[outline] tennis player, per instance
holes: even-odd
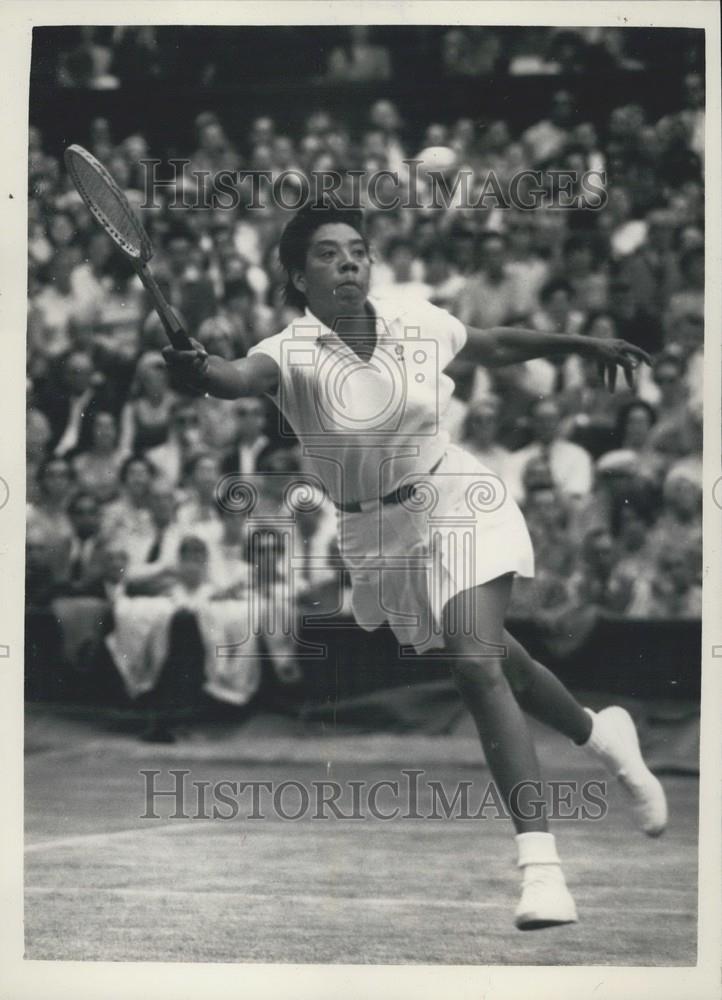
[[[596,755],[627,791],[642,831],[653,837],[663,832],[668,817],[664,789],[644,764],[632,718],[616,705],[596,713],[582,707],[556,677],[537,661],[505,630],[504,621],[514,576],[533,577],[533,551],[523,516],[499,479],[465,450],[450,444],[441,422],[454,385],[443,370],[459,355],[490,368],[571,351],[597,360],[612,391],[619,366],[632,386],[634,368],[650,359],[640,348],[623,341],[539,333],[515,328],[473,329],[426,301],[380,301],[369,297],[371,259],[361,212],[309,204],[296,214],[282,233],[279,256],[287,274],[287,299],[306,313],[281,332],[256,344],[245,359],[230,362],[207,354],[196,340],[191,351],[164,350],[166,361],[189,388],[225,399],[267,394],[277,403],[303,446],[306,465],[321,479],[337,509],[339,550],[351,576],[353,613],[367,631],[387,620],[400,642],[422,652],[442,649],[462,697],[477,725],[486,759],[515,826],[523,893],[514,918],[517,928],[528,930],[576,922],[577,914],[544,813],[523,806],[522,790],[542,779],[525,711]]]

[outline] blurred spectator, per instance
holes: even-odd
[[[619,414],[634,397],[630,390],[618,386],[614,394],[610,393],[602,381],[597,363],[594,359],[586,357],[579,358],[573,357],[568,359],[569,364],[565,368],[565,383],[569,388],[564,389],[557,397],[562,419],[560,427],[562,435],[587,449],[595,459],[611,447],[615,446],[621,432],[618,426]],[[578,360],[582,381],[577,385],[577,370],[570,364]]]
[[[372,127],[378,131],[380,135],[387,166],[391,170],[403,175],[406,169],[403,161],[406,155],[401,139],[400,132],[402,125],[401,115],[393,102],[384,99],[375,102],[371,108],[369,119]]]
[[[92,357],[84,351],[73,351],[61,357],[48,371],[47,377],[38,383],[35,394],[36,405],[47,417],[51,428],[50,449],[59,455],[65,455],[89,442],[88,422],[92,413],[108,403],[107,393],[98,385],[99,379],[94,370]]]
[[[212,282],[204,272],[202,257],[193,245],[189,233],[181,229],[169,232],[164,248],[169,301],[183,316],[192,329],[199,327],[203,320],[214,314],[216,307],[216,298]]]
[[[266,406],[261,398],[247,397],[235,402],[236,422],[236,437],[234,443],[225,453],[222,460],[220,470],[222,474],[231,474],[250,475],[257,472],[258,457],[269,444],[269,437],[264,433],[267,420]]]
[[[528,490],[524,510],[534,546],[535,556],[535,565],[541,573],[563,580],[567,579],[575,567],[577,555],[577,546],[569,531],[569,514],[562,499],[554,489],[543,486]]]
[[[413,240],[403,237],[396,237],[387,244],[385,256],[390,274],[388,284],[381,284],[375,283],[374,292],[382,296],[390,292],[395,296],[409,297],[414,300],[430,298],[431,288],[426,282],[419,280],[417,276],[421,269],[420,263],[416,258]]]
[[[517,281],[507,269],[506,260],[506,242],[503,236],[493,233],[485,233],[480,239],[478,245],[478,268],[466,281],[457,301],[455,313],[462,322],[468,325],[483,328],[505,325],[517,314]]]
[[[138,545],[134,553],[135,558],[129,562],[127,573],[128,584],[136,595],[143,594],[152,595],[168,592],[175,579],[174,573],[182,531],[178,526],[176,514],[178,505],[175,491],[169,483],[161,478],[157,478],[151,483],[148,494],[148,508],[151,518],[151,531],[147,536],[148,545],[144,548]]]
[[[355,81],[386,80],[391,76],[390,56],[388,50],[383,46],[372,44],[371,39],[372,29],[367,25],[354,25],[347,28],[348,38],[346,44],[332,49],[328,59],[327,77],[346,82]]]
[[[621,273],[611,278],[609,308],[615,322],[618,336],[639,346],[653,354],[659,351],[662,346],[663,332],[661,320],[637,302],[634,293],[632,283],[628,275]]]
[[[68,507],[74,485],[71,467],[65,458],[51,455],[38,470],[38,495],[36,501],[28,504],[26,517],[27,533],[32,536],[47,558],[50,574],[54,582],[59,582],[67,578],[68,558],[73,530],[68,514]]]
[[[429,291],[429,300],[434,304],[446,309],[453,311],[453,307],[464,285],[464,278],[454,266],[452,248],[443,240],[435,240],[423,253],[424,268],[424,278]]]
[[[534,244],[534,237],[536,229],[535,223],[528,213],[519,211],[512,214],[508,221],[506,233],[508,242],[508,257],[506,265],[507,272],[514,277],[519,297],[517,303],[518,315],[529,315],[539,307],[541,291],[549,276],[549,264],[538,253]]]
[[[28,408],[26,415],[26,497],[28,503],[35,503],[38,498],[38,472],[48,453],[48,447],[51,436],[50,426],[46,417],[41,411],[33,408]]]
[[[187,499],[178,506],[177,519],[179,527],[203,540],[207,544],[218,541],[222,531],[222,524],[219,506],[215,493],[219,482],[219,462],[216,456],[205,454],[199,454],[189,461],[187,468],[187,480],[188,484]]]
[[[659,401],[657,405],[658,419],[654,428],[650,433],[649,443],[651,448],[663,455],[680,457],[694,450],[697,443],[701,452],[701,440],[696,440],[696,420],[688,405],[689,393],[684,380],[684,362],[678,354],[670,353],[662,353],[656,360],[652,370],[654,383],[659,393]]]
[[[702,322],[704,318],[704,295],[705,259],[703,247],[692,247],[684,252],[679,259],[680,284],[678,290],[671,295],[669,301],[669,321],[672,325],[678,317],[687,316],[697,316]]]
[[[589,453],[583,448],[559,436],[560,409],[553,399],[541,399],[533,405],[530,414],[533,443],[511,454],[507,467],[508,485],[512,496],[519,501],[524,499],[523,476],[525,467],[530,460],[542,458],[548,463],[554,485],[561,496],[571,499],[579,499],[587,496],[593,488],[593,468]]]
[[[138,358],[130,391],[131,398],[124,407],[121,416],[121,426],[120,449],[126,452],[143,452],[163,444],[167,440],[177,396],[169,389],[167,368],[161,354],[155,351],[147,351]]]
[[[574,108],[572,95],[568,91],[560,90],[555,93],[552,99],[549,117],[540,121],[526,130],[523,134],[522,138],[533,166],[542,166],[559,154],[569,138],[569,131],[573,123],[573,112]]]
[[[86,595],[92,592],[101,571],[101,555],[103,551],[103,544],[100,533],[101,521],[100,503],[94,493],[81,491],[74,494],[68,508],[68,513],[73,529],[68,556],[68,573],[63,592],[70,595]]]
[[[221,508],[220,512],[222,531],[218,540],[210,546],[210,559],[209,566],[210,578],[215,588],[214,599],[251,599],[251,567],[247,560],[248,556],[247,521],[245,515],[232,509]]]
[[[226,282],[224,296],[221,306],[221,315],[230,323],[233,333],[234,352],[236,357],[244,357],[248,349],[259,340],[271,332],[270,325],[273,315],[272,311],[265,305],[257,303],[255,294],[246,279],[234,279]]]
[[[681,619],[700,619],[702,614],[702,587],[695,582],[694,573],[687,554],[682,550],[667,546],[656,556],[654,576],[638,581],[634,600],[629,611],[630,616],[652,619],[676,620]]]
[[[619,556],[617,568],[620,572],[635,580],[635,595],[636,593],[636,581],[649,580],[655,573],[655,553],[650,541],[650,531],[659,512],[659,500],[656,489],[649,487],[645,488],[640,486],[617,495],[612,503],[610,522],[612,536],[617,544]],[[631,605],[629,611],[630,617],[639,612]]]
[[[542,286],[539,293],[540,309],[531,315],[531,328],[544,332],[551,332],[567,334],[579,333],[585,316],[579,309],[575,308],[573,287],[566,279],[559,277],[550,280]]]
[[[655,552],[662,552],[666,547],[677,548],[686,553],[693,566],[702,546],[702,488],[698,469],[691,468],[680,462],[668,470],[663,487],[663,505],[661,513],[650,536],[650,542]]]
[[[212,176],[223,170],[232,171],[237,170],[240,165],[240,158],[230,143],[218,118],[213,112],[205,112],[197,116],[195,124],[198,147],[192,155],[190,167],[191,172],[196,173],[206,171]]]
[[[583,541],[581,567],[569,578],[568,591],[572,606],[589,611],[611,615],[619,615],[625,613],[632,599],[634,590],[634,579],[615,570],[617,555],[612,537],[605,529],[596,529],[589,532]]]
[[[539,291],[540,308],[533,312],[530,318],[530,327],[541,332],[574,335],[581,333],[585,314],[575,307],[574,294],[571,284],[563,277],[549,279]],[[569,355],[558,360],[550,358],[537,358],[525,363],[524,384],[527,390],[537,396],[544,396],[578,386],[582,383],[581,360],[577,355]]]
[[[494,394],[476,400],[470,404],[464,424],[461,445],[477,458],[501,479],[506,481],[510,452],[497,442],[501,401]]]
[[[72,466],[78,486],[94,496],[98,502],[105,503],[115,498],[118,494],[120,469],[127,454],[120,449],[117,422],[114,414],[101,410],[95,410],[90,419],[90,442],[87,448],[79,451],[72,460]]]
[[[54,253],[46,268],[45,281],[31,299],[32,320],[29,331],[32,351],[48,359],[57,358],[71,347],[70,329],[72,324],[86,321],[87,311],[84,303],[72,287],[71,277],[78,258],[70,248]]]
[[[108,90],[117,89],[120,85],[118,78],[111,73],[113,54],[112,48],[99,42],[99,35],[104,30],[90,26],[81,26],[79,30],[80,39],[77,47],[66,53],[61,54],[58,76],[59,85],[65,87],[76,87],[94,90]]]
[[[497,33],[491,29],[473,28],[452,28],[443,35],[441,41],[441,54],[442,70],[446,76],[470,77],[494,74],[501,55],[501,44]]]
[[[132,455],[125,459],[120,471],[121,492],[119,498],[104,507],[102,522],[102,532],[105,537],[113,540],[115,544],[122,544],[126,554],[126,561],[141,561],[151,542],[153,535],[152,519],[148,507],[149,494],[152,481],[156,474],[155,467],[145,458]]]
[[[630,287],[635,304],[649,315],[661,316],[673,292],[679,284],[679,260],[673,249],[674,219],[670,212],[662,209],[655,209],[646,216],[646,240],[638,249],[624,259],[620,272]]]
[[[199,455],[205,452],[207,445],[202,436],[197,402],[181,396],[173,403],[170,413],[170,422],[166,441],[162,444],[149,449],[146,453],[148,459],[156,469],[162,470],[163,475],[175,487],[182,484],[187,467]]]
[[[616,460],[633,462],[638,473],[655,482],[660,481],[666,462],[654,449],[653,429],[657,420],[657,415],[653,407],[641,399],[634,399],[619,409],[615,430],[615,437],[619,447],[610,450],[603,456],[609,468]]]
[[[562,261],[563,274],[571,286],[576,307],[585,312],[607,308],[608,281],[607,274],[596,258],[595,251],[588,238],[576,234],[569,237],[565,242]]]

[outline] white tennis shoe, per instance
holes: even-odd
[[[610,772],[615,776],[631,800],[638,824],[646,835],[653,837],[661,835],[667,826],[668,814],[665,792],[660,782],[645,764],[641,753],[636,727],[629,713],[619,706],[613,706],[596,713],[586,710],[592,716],[593,722],[592,733],[584,747],[602,761]]]
[[[567,887],[561,867],[556,864],[527,864],[524,868],[521,898],[515,913],[515,924],[518,929],[526,931],[548,928],[577,922],[578,918],[575,903]]]

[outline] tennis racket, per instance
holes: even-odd
[[[64,155],[65,164],[76,189],[96,220],[113,240],[118,248],[130,262],[151,297],[169,340],[176,350],[193,350],[190,339],[170,307],[151,272],[148,262],[153,254],[153,247],[145,230],[123,193],[104,166],[91,154],[81,146],[74,144],[66,149]]]

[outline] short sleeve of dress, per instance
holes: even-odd
[[[283,366],[281,362],[282,350],[282,334],[277,334],[263,339],[251,347],[247,352],[248,357],[258,353],[264,354],[271,358],[277,364],[282,374],[283,370]],[[278,390],[274,394],[267,394],[274,399],[278,394]]]
[[[424,303],[424,311],[434,332],[434,336],[439,340],[440,345],[445,346],[448,351],[448,361],[460,352],[466,343],[467,337],[466,327],[462,322],[446,310],[430,303]]]
[[[274,335],[263,339],[251,347],[247,352],[247,357],[259,352],[267,355],[281,368],[281,335]]]

